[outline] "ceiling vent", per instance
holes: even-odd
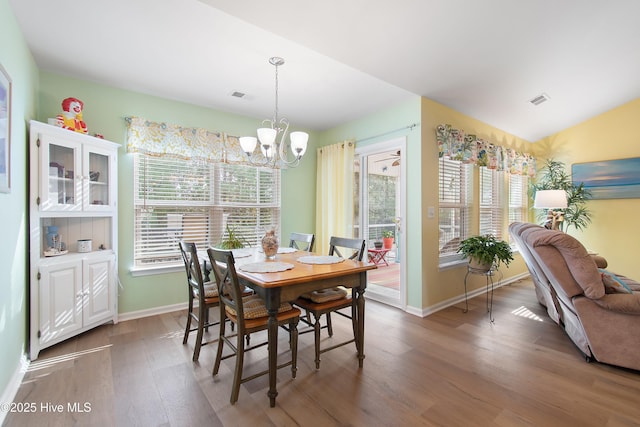
[[[544,93],[541,94],[529,100],[530,103],[536,106],[541,104],[549,100],[550,99],[548,95]]]
[[[231,96],[239,98],[243,98],[245,95],[246,94],[241,92],[235,91],[231,94]]]

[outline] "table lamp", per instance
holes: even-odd
[[[539,190],[535,192],[534,208],[543,209],[548,209],[547,213],[547,217],[544,224],[545,228],[556,230],[559,230],[564,218],[562,212],[554,212],[553,209],[563,209],[568,207],[566,190]]]

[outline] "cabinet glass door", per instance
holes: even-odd
[[[42,191],[41,210],[47,210],[73,211],[81,209],[81,180],[80,145],[72,142],[43,138],[41,152],[45,156],[43,160],[42,183]]]
[[[86,151],[85,164],[85,173],[87,178],[85,192],[84,208],[87,210],[107,210],[112,208],[114,204],[113,190],[111,187],[113,162],[110,153],[99,149],[85,146]]]

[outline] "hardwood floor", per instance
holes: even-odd
[[[101,327],[46,350],[30,366],[15,401],[36,405],[35,413],[7,414],[5,426],[205,426],[416,426],[640,426],[640,373],[595,363],[588,363],[559,327],[551,321],[536,300],[531,282],[527,280],[495,290],[493,309],[496,324],[489,324],[484,295],[469,301],[469,313],[463,313],[464,303],[443,310],[423,319],[371,301],[366,304],[365,367],[360,371],[352,345],[323,353],[320,371],[313,369],[313,334],[300,335],[297,379],[291,379],[290,369],[280,369],[276,408],[269,408],[266,376],[244,384],[237,405],[229,405],[234,359],[224,361],[217,377],[211,375],[216,344],[203,347],[199,363],[191,362],[194,335],[185,347],[181,344],[185,313],[178,312]],[[257,371],[266,365],[266,347],[249,353],[244,366]],[[334,316],[335,340],[351,333],[348,321]],[[279,350],[288,358],[286,336],[281,330]]]

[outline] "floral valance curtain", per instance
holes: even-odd
[[[247,157],[241,149],[238,137],[209,131],[202,128],[187,128],[172,124],[152,122],[138,117],[126,118],[128,124],[127,141],[127,152],[137,152],[155,156],[166,156],[191,160],[199,160],[211,162],[218,162],[242,164],[248,164]],[[260,152],[253,156],[263,156]]]
[[[436,127],[436,135],[440,158],[447,158],[490,168],[508,173],[533,177],[536,173],[536,160],[531,154],[519,152],[512,148],[503,147],[481,139],[472,134],[467,134],[462,130],[453,128],[447,124],[441,124]]]

